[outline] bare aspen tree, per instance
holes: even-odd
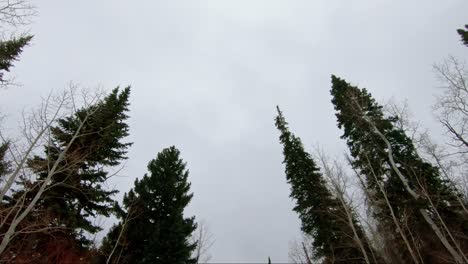
[[[419,126],[415,123],[410,121],[408,106],[400,107],[392,103],[390,114],[400,117],[398,121],[401,125],[401,129],[405,131],[411,131],[413,142],[417,142],[419,150],[428,156],[431,162],[435,163],[441,174],[445,178],[447,183],[455,190],[464,189],[464,184],[455,184],[454,177],[452,169],[454,163],[449,161],[448,165],[444,160],[444,158],[453,156],[448,153],[446,149],[441,148],[431,140],[427,132],[419,132]],[[419,180],[419,175],[415,175],[419,185],[420,191],[427,200],[432,208],[434,208],[433,213],[444,231],[443,233],[449,237],[451,242],[457,249],[464,261],[468,262],[468,260],[459,243],[455,238],[451,231],[447,226],[443,218],[439,213],[431,197],[432,195],[428,192],[426,186]],[[464,85],[463,75],[466,76],[466,72],[463,74],[463,69],[455,59],[451,56],[451,60],[445,62],[444,66],[437,66],[438,72],[443,76],[457,76],[458,79],[452,77],[451,83],[459,83],[458,87]],[[459,206],[463,209],[465,216],[468,216],[468,212],[465,201],[460,193],[456,193],[455,196]],[[446,104],[451,105],[449,102],[455,102],[454,98],[449,98],[455,94],[452,92],[438,98],[440,104],[443,100]],[[452,114],[446,116],[446,122],[441,122],[447,126],[450,122],[448,117]],[[459,102],[465,101],[462,95]],[[464,154],[461,150],[457,155]],[[455,74],[446,73],[455,71]],[[462,143],[456,147],[464,146]],[[461,170],[460,173],[464,174],[464,170]],[[453,70],[449,70],[451,64]],[[449,85],[450,88],[455,85]],[[455,140],[461,140],[456,137]],[[459,177],[463,179],[464,177]]]
[[[33,157],[35,148],[40,144],[45,144],[52,145],[50,133],[51,133],[52,124],[59,118],[67,114],[76,112],[80,107],[93,105],[101,98],[101,94],[97,93],[82,93],[81,98],[77,98],[77,89],[72,84],[69,89],[56,96],[51,95],[45,99],[38,110],[29,115],[23,121],[24,125],[22,134],[24,137],[25,151],[16,151],[22,148],[17,145],[10,147],[10,151],[13,161],[13,172],[7,178],[1,190],[1,196],[3,200],[6,194],[14,189],[14,184],[20,175],[24,176],[28,168],[27,161]],[[48,160],[47,165],[47,175],[43,181],[39,181],[35,184],[31,186],[26,185],[26,188],[23,193],[11,207],[7,207],[2,213],[4,213],[0,228],[7,230],[1,237],[0,250],[0,255],[4,252],[9,243],[18,233],[17,228],[34,208],[43,194],[49,188],[53,188],[50,184],[52,179],[56,174],[66,170],[70,166],[79,161],[71,159],[68,151],[73,142],[81,136],[81,130],[95,110],[89,110],[81,120],[73,135],[64,148],[58,155],[56,160]],[[32,191],[36,191],[31,200],[26,198],[27,194]]]
[[[209,251],[215,242],[213,234],[212,234],[206,221],[202,220],[197,223],[197,228],[194,232],[192,238],[191,238],[193,243],[196,243],[196,247],[193,253],[194,257],[198,263],[208,263],[211,258]]]
[[[441,83],[443,91],[442,94],[437,97],[437,101],[434,107],[439,121],[446,129],[451,138],[452,142],[451,146],[458,150],[458,154],[462,154],[464,157],[468,150],[468,77],[468,72],[465,68],[465,64],[461,62],[454,57],[449,57],[444,62],[433,66],[437,76]]]
[[[0,201],[2,201],[6,193],[11,189],[13,184],[18,178],[20,174],[26,167],[26,163],[31,157],[35,150],[47,138],[51,126],[61,116],[65,106],[70,104],[71,96],[68,91],[58,96],[54,96],[51,94],[46,98],[43,101],[40,107],[31,114],[23,114],[23,123],[22,134],[26,148],[23,152],[18,150],[22,147],[12,144],[8,149],[9,153],[13,160],[15,165],[15,168],[12,174],[8,175],[6,180],[0,191]],[[9,141],[0,131],[0,139],[4,142]]]
[[[414,262],[419,255],[425,261],[435,257],[442,261],[446,261],[450,258],[457,263],[465,263],[465,258],[461,244],[466,245],[462,240],[455,241],[449,232],[465,232],[463,226],[468,222],[456,200],[457,191],[450,187],[441,177],[437,167],[421,158],[410,137],[407,136],[404,130],[398,127],[397,117],[385,117],[381,107],[366,89],[360,89],[339,78],[332,76],[332,95],[339,126],[345,130],[343,138],[346,138],[353,160],[351,164],[366,176],[367,184],[373,191],[378,191],[382,184],[391,206],[400,225],[406,228],[410,239],[421,246],[421,254],[411,254]],[[378,201],[379,212],[374,213],[379,221],[385,225],[389,224],[388,219],[392,213],[379,202],[381,195]],[[426,230],[434,231],[428,234]],[[399,242],[395,236],[395,243]]]
[[[291,186],[291,197],[296,198],[296,206],[294,210],[299,213],[302,224],[302,230],[313,237],[314,254],[313,259],[323,259],[324,263],[332,263],[336,261],[348,261],[371,262],[368,252],[370,249],[367,244],[360,247],[355,235],[360,238],[365,234],[351,210],[348,215],[342,204],[331,189],[326,178],[312,156],[304,150],[301,140],[289,131],[288,125],[278,106],[277,108],[278,114],[276,121],[276,125],[281,133],[280,137],[280,141],[283,145],[283,149],[286,177]],[[352,227],[348,224],[352,221]]]
[[[365,237],[365,233],[358,233],[355,222],[356,216],[351,207],[350,202],[352,199],[346,197],[346,191],[348,178],[344,171],[343,167],[335,161],[332,165],[326,154],[317,147],[316,153],[317,159],[320,163],[324,173],[324,175],[328,180],[336,197],[337,197],[341,205],[341,209],[346,217],[345,221],[349,226],[353,233],[355,243],[357,244],[363,255],[366,263],[371,263],[371,257],[373,263],[378,263],[377,259],[374,255],[372,247],[366,242],[370,241]],[[368,255],[368,252],[371,252],[371,256]]]
[[[32,19],[37,13],[35,6],[30,3],[30,1],[24,0],[0,0],[0,28],[7,26],[11,26],[15,27],[24,26],[30,24]]]
[[[420,121],[415,121],[407,100],[400,102],[393,98],[384,103],[383,110],[386,116],[397,117],[397,119],[395,122],[395,126],[405,132],[411,140],[415,146],[418,151],[424,149],[424,141],[429,133],[428,129],[425,129]]]
[[[442,173],[461,189],[465,196],[465,204],[468,193],[468,177],[467,173],[468,165],[468,74],[465,63],[452,56],[450,56],[442,62],[433,66],[436,76],[440,82],[442,91],[440,95],[436,97],[436,102],[434,106],[435,113],[438,120],[446,130],[449,140],[445,146],[438,145],[426,136],[425,149],[431,158],[441,167]]]
[[[466,215],[468,215],[468,210],[467,206],[468,202],[468,180],[465,176],[465,165],[453,160],[452,161],[450,153],[448,153],[446,149],[435,143],[428,137],[425,137],[423,141],[423,150],[429,157],[437,166],[440,170],[441,174],[453,188],[459,190],[460,194],[456,196],[459,204],[463,209]]]
[[[288,256],[289,260],[291,263],[300,264],[312,264],[313,262],[312,256],[314,255],[313,251],[311,248],[313,238],[310,236],[304,233],[302,233],[301,238],[300,240],[295,239],[289,243],[289,247]]]
[[[417,256],[420,256],[419,251],[415,244],[411,244],[408,239],[406,234],[401,226],[399,219],[396,216],[393,209],[391,204],[388,198],[387,193],[383,185],[378,181],[377,176],[372,167],[370,165],[371,171],[372,176],[373,174],[374,179],[377,183],[378,186],[381,193],[384,198],[385,205],[386,205],[390,213],[393,223],[394,223],[398,233],[399,233],[405,244],[411,256],[414,263],[419,263],[423,261]],[[367,158],[369,165],[372,164],[371,163],[368,158]]]
[[[371,127],[371,128],[376,135],[384,142],[387,147],[387,154],[390,166],[399,178],[407,192],[412,196],[414,200],[419,200],[421,197],[421,190],[416,190],[411,187],[409,183],[409,177],[403,174],[399,167],[395,162],[391,143],[388,140],[381,131],[377,127],[371,118],[364,115],[360,117]],[[426,209],[421,208],[419,211],[420,213],[432,229],[440,241],[452,256],[457,263],[461,263],[468,262],[468,260],[460,250],[456,250],[448,240],[437,224],[434,221]],[[359,104],[356,97],[350,95],[350,99],[354,104],[357,109],[359,113],[364,113]],[[422,198],[427,200],[431,198],[427,194]],[[436,211],[437,209],[433,206],[432,210]],[[459,249],[458,242],[456,248]],[[443,222],[443,219],[438,219]]]
[[[123,249],[124,251],[124,247],[122,247],[121,242],[122,237],[126,231],[126,227],[128,223],[137,217],[139,216],[136,212],[136,210],[132,210],[134,205],[135,205],[133,202],[132,204],[128,209],[128,211],[124,220],[122,221],[118,235],[114,245],[106,260],[106,264],[113,263],[118,263],[120,258],[120,255],[119,256],[116,260],[112,262],[114,253],[119,246],[121,246],[121,253]]]
[[[466,172],[466,158],[459,158],[465,155],[463,151],[455,151],[449,146],[442,146],[433,140],[426,129],[422,129],[420,124],[411,120],[411,114],[406,100],[402,105],[392,101],[385,105],[385,109],[389,116],[397,116],[398,118],[397,123],[400,129],[409,134],[419,153],[430,162],[436,165],[447,182],[455,189],[459,190],[461,195],[457,195],[457,199],[460,205],[468,215],[468,211],[466,206],[468,195],[468,182]]]
[[[378,210],[376,204],[382,202],[375,199],[376,195],[369,190],[362,176],[356,169],[353,169],[355,175],[359,182],[359,186],[365,195],[365,201],[367,204],[367,209],[368,213],[363,217],[361,217],[361,222],[365,224],[369,232],[370,238],[368,236],[369,242],[384,260],[388,263],[393,263],[403,261],[397,256],[402,252],[396,252],[395,247],[387,242],[386,231],[382,232],[378,222],[373,217],[371,212]],[[415,242],[410,243],[401,225],[396,217],[392,207],[388,199],[387,194],[382,184],[379,184],[379,190],[390,213],[392,221],[395,226],[398,233],[399,233],[412,257],[414,263],[423,262],[421,258]],[[351,158],[346,154],[347,163],[351,165]],[[375,181],[377,182],[377,177],[371,168],[371,171]]]

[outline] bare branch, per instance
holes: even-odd
[[[58,96],[54,96],[50,95],[44,99],[40,108],[29,115],[26,115],[23,121],[23,135],[26,146],[26,151],[15,151],[12,147],[10,150],[11,154],[14,158],[16,167],[1,190],[1,198],[3,199],[7,192],[11,191],[14,183],[19,176],[21,172],[27,170],[27,161],[30,160],[34,149],[40,142],[52,147],[54,146],[50,135],[52,126],[60,116],[61,117],[69,111],[68,115],[75,113],[77,109],[77,105],[82,105],[89,106],[95,104],[100,98],[101,94],[96,94],[92,98],[88,92],[82,93],[82,104],[76,96],[76,87],[70,84],[70,88]],[[87,156],[73,154],[77,151],[69,151],[75,140],[79,138],[82,133],[82,129],[87,122],[89,117],[98,109],[86,107],[83,109],[88,109],[71,138],[60,152],[55,160],[47,160],[47,174],[44,180],[38,181],[33,185],[25,181],[25,190],[12,207],[6,209],[8,211],[1,213],[6,217],[2,219],[2,226],[5,226],[8,220],[8,226],[7,230],[3,236],[0,246],[0,254],[5,250],[11,239],[22,232],[16,230],[29,213],[32,211],[45,191],[60,183],[50,185],[52,178],[57,174],[75,166]],[[34,193],[34,196],[25,203],[26,197],[30,193]]]
[[[303,232],[300,241],[296,239],[295,239],[289,243],[289,250],[288,254],[289,260],[291,263],[302,264],[307,263],[305,264],[310,264],[314,263],[312,257],[310,256],[314,256],[313,251],[310,247],[311,247],[313,238],[308,235],[304,233]]]
[[[213,236],[206,221],[202,220],[197,223],[197,228],[194,233],[191,239],[192,243],[196,243],[196,247],[193,253],[197,263],[207,263],[211,259],[211,255],[209,253],[210,248],[212,247],[215,241]]]
[[[409,178],[401,172],[398,165],[395,163],[393,154],[392,145],[381,131],[377,127],[370,117],[362,114],[361,118],[370,126],[375,134],[386,144],[387,148],[387,156],[391,167],[405,187],[405,189],[416,201],[420,199],[421,195],[409,185]],[[423,217],[435,233],[441,242],[450,253],[453,257],[457,263],[463,263],[463,256],[458,253],[448,241],[439,228],[433,221],[429,215],[426,209],[421,208],[419,211]],[[350,95],[350,98],[360,113],[364,113],[356,98]],[[427,200],[428,197],[423,197]],[[432,208],[435,210],[437,208]]]
[[[329,159],[324,152],[317,148],[316,153],[323,169],[325,175],[331,184],[334,191],[335,195],[341,203],[341,210],[345,213],[346,219],[346,224],[352,229],[354,237],[353,238],[356,243],[361,251],[364,257],[366,263],[370,264],[370,260],[364,245],[362,239],[369,240],[365,237],[361,238],[360,236],[365,234],[358,234],[354,221],[355,217],[350,206],[348,202],[350,199],[346,199],[346,184],[347,178],[341,165],[336,161],[331,165]],[[374,263],[378,262],[374,258]]]
[[[6,25],[16,27],[28,25],[32,22],[32,18],[38,14],[34,5],[30,4],[30,2],[25,0],[0,0],[0,27],[4,27]]]

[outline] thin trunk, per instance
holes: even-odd
[[[443,244],[454,258],[457,263],[467,263],[465,262],[464,262],[462,257],[456,252],[450,244],[437,226],[428,214],[426,210],[422,209],[418,210],[424,218],[434,231],[435,232],[437,236]]]
[[[126,225],[126,221],[122,226],[122,230],[120,232],[116,242],[113,248],[106,261],[106,264],[109,264],[111,260],[112,256],[114,253],[116,249],[117,248],[123,233]],[[116,263],[118,263],[117,261]]]
[[[78,136],[80,131],[84,124],[88,120],[89,115],[87,115],[81,123],[77,130],[70,141],[65,148],[60,154],[58,158],[55,162],[52,168],[49,172],[46,178],[42,184],[39,190],[31,202],[23,212],[16,218],[12,222],[4,236],[0,245],[0,256],[6,248],[12,237],[18,225],[29,213],[36,204],[43,193],[46,187],[51,180],[52,177],[55,173],[60,162],[64,159],[65,155],[72,144]]]
[[[58,115],[64,103],[63,99],[58,106],[55,112],[49,122],[47,122],[43,128],[39,132],[29,145],[28,149],[27,149],[22,158],[18,164],[16,164],[16,168],[7,180],[5,185],[0,192],[0,202],[3,201],[5,194],[8,192],[18,176],[19,172],[22,170],[32,151],[35,147],[38,142],[44,134],[50,127],[52,123]],[[48,100],[46,103],[46,109],[48,104]],[[12,152],[10,148],[9,146],[9,151]]]
[[[402,182],[405,188],[410,195],[417,201],[420,197],[409,185],[408,178],[404,176],[398,168],[395,162],[394,163],[392,148],[391,144],[375,125],[372,121],[365,117],[364,118],[373,128],[375,133],[384,141],[387,146],[388,152],[388,158],[390,162],[392,168],[396,173]],[[463,259],[450,244],[444,236],[440,230],[427,213],[424,209],[420,209],[419,211],[423,217],[433,230],[436,234],[439,239],[446,248],[450,253],[457,263],[463,263]]]
[[[344,198],[343,193],[339,185],[336,181],[332,176],[332,172],[324,157],[320,154],[320,159],[328,177],[331,181],[335,190],[335,192],[339,200],[346,215],[348,223],[352,230],[354,235],[354,238],[360,249],[361,250],[364,257],[366,264],[370,264],[370,262],[363,244],[361,239],[358,234],[354,224],[353,221],[353,216],[351,212],[349,207]]]
[[[446,168],[443,165],[441,159],[437,155],[432,148],[428,151],[430,151],[430,155],[434,158],[439,168],[442,172],[446,179],[455,190],[456,188],[456,187],[454,183],[451,178],[450,178]],[[457,200],[465,213],[468,215],[468,210],[465,205],[465,200],[464,202],[458,193],[456,196]]]
[[[397,218],[396,217],[390,202],[389,201],[386,192],[383,187],[378,180],[376,175],[372,167],[371,166],[371,171],[373,175],[377,185],[379,186],[379,189],[384,197],[385,201],[386,204],[390,212],[393,221],[396,226],[398,231],[403,239],[407,248],[411,255],[414,262],[414,263],[418,264],[420,262],[419,261],[410,244],[399,223]],[[367,160],[370,166],[370,162],[368,159],[366,154],[366,156]]]
[[[306,258],[307,264],[312,264],[312,261],[309,255],[306,247],[304,242],[302,242],[302,248],[304,252],[304,254]]]

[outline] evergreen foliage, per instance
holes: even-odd
[[[3,79],[4,71],[8,72],[13,65],[13,61],[17,60],[24,47],[32,40],[32,36],[25,36],[17,39],[13,39],[5,41],[0,41],[0,82],[6,81]]]
[[[68,147],[64,159],[60,162],[62,169],[51,178],[50,187],[40,199],[36,209],[30,217],[42,218],[47,217],[52,219],[51,225],[59,227],[66,227],[67,232],[60,229],[63,233],[78,240],[79,247],[87,247],[90,242],[83,234],[83,230],[93,234],[101,230],[99,226],[92,222],[91,218],[99,215],[110,216],[114,209],[114,202],[111,196],[119,191],[114,190],[108,191],[103,186],[108,177],[107,166],[115,166],[125,159],[126,150],[132,143],[121,143],[122,139],[128,135],[128,126],[125,122],[127,118],[128,104],[130,88],[128,87],[122,90],[115,88],[110,94],[94,105],[79,110],[74,115],[58,120],[58,125],[52,128],[52,142],[45,147],[45,157],[36,156],[28,162],[29,167],[37,174],[37,182],[42,182],[47,176],[50,164],[54,163],[65,149],[78,129],[82,121],[86,120],[79,133],[81,135]],[[28,197],[34,197],[37,187],[28,193]],[[34,186],[35,182],[24,182],[25,185]],[[23,192],[15,194],[18,198]]]
[[[468,46],[468,25],[465,25],[465,29],[458,29],[457,31],[461,38],[461,40],[464,44],[464,45]]]
[[[196,243],[190,243],[191,234],[196,228],[195,217],[184,218],[184,210],[191,200],[193,195],[189,193],[191,184],[187,181],[189,173],[183,160],[179,156],[181,152],[172,146],[161,151],[154,160],[150,161],[148,167],[150,175],[146,175],[140,180],[135,180],[135,186],[124,198],[123,205],[125,209],[120,211],[119,217],[121,221],[118,225],[114,226],[104,241],[102,249],[104,254],[108,256],[116,245],[115,251],[112,257],[112,263],[162,263],[185,264],[196,263],[196,259],[191,257],[192,252],[196,247]]]
[[[296,200],[296,205],[293,210],[298,213],[301,220],[301,227],[303,231],[313,237],[313,244],[315,259],[323,259],[325,264],[334,262],[343,263],[362,263],[364,260],[364,256],[357,243],[352,229],[349,224],[346,213],[340,202],[328,189],[327,184],[314,160],[304,149],[301,140],[288,130],[287,123],[278,107],[278,115],[276,118],[276,127],[281,131],[280,140],[283,146],[283,150],[286,178],[290,185],[291,191],[290,197]],[[361,240],[367,241],[364,237],[364,233],[358,221],[353,217],[353,223]],[[365,241],[365,249],[369,252],[368,256],[371,256],[370,247]]]
[[[28,160],[26,169],[21,164],[18,169],[35,176],[30,178],[20,176],[11,180],[17,180],[0,203],[1,218],[0,237],[4,237],[12,219],[27,206],[49,175],[51,163],[60,160],[59,171],[54,174],[45,191],[28,215],[19,221],[11,240],[0,258],[0,262],[35,263],[103,263],[108,260],[112,263],[196,264],[199,260],[192,255],[198,244],[190,239],[197,226],[194,216],[185,218],[184,212],[193,197],[185,163],[180,157],[180,151],[173,146],[162,150],[148,165],[148,173],[140,180],[136,179],[133,188],[125,195],[121,206],[111,198],[119,191],[107,189],[104,185],[110,176],[107,168],[119,165],[125,158],[130,144],[122,141],[130,134],[127,123],[130,87],[122,89],[117,87],[107,96],[95,104],[80,109],[73,115],[59,119],[51,129],[51,138],[43,154]],[[466,202],[458,190],[440,175],[439,168],[419,155],[412,139],[396,123],[399,117],[384,115],[382,108],[367,90],[358,88],[333,75],[331,93],[339,129],[344,130],[341,138],[346,140],[352,159],[352,167],[366,179],[363,185],[368,196],[372,219],[377,225],[375,240],[369,241],[352,208],[342,203],[332,191],[313,158],[304,148],[300,138],[292,134],[279,107],[275,124],[280,133],[279,139],[283,149],[286,179],[290,187],[290,197],[295,200],[294,211],[299,215],[302,231],[313,238],[313,259],[323,263],[364,263],[366,254],[371,262],[409,263],[413,260],[404,237],[409,239],[410,246],[417,254],[417,263],[453,263],[454,257],[446,249],[452,247],[462,254],[468,252],[468,216],[461,203]],[[0,85],[9,83],[4,77],[34,36],[24,36],[0,42]],[[119,219],[104,239],[100,249],[94,248],[87,235],[99,232],[102,228],[94,222],[97,216],[110,216],[114,212]],[[7,153],[10,142],[1,142],[0,147],[0,182],[11,172],[10,168],[20,163],[9,162]],[[443,245],[429,222],[420,212],[426,212],[448,241],[450,246]],[[468,47],[468,24],[457,31],[464,45]],[[365,253],[357,242],[356,233]],[[78,130],[79,137],[73,139]]]
[[[400,261],[408,261],[408,253],[398,233],[394,232],[396,227],[391,220],[391,214],[378,185],[383,186],[393,210],[399,222],[407,227],[404,231],[409,237],[414,236],[414,247],[418,250],[424,262],[444,257],[446,252],[444,248],[437,239],[431,228],[420,214],[420,209],[427,210],[434,218],[434,222],[439,222],[435,216],[438,212],[448,226],[466,237],[468,225],[466,217],[462,212],[456,197],[457,193],[445,180],[440,177],[438,169],[424,160],[419,156],[411,139],[404,132],[394,124],[398,117],[385,117],[380,106],[366,89],[360,89],[339,78],[332,76],[332,102],[335,108],[338,125],[344,131],[342,138],[346,139],[353,159],[352,166],[367,178],[367,187],[372,195],[375,217],[378,221],[381,228],[387,230],[386,236]],[[389,149],[386,143],[378,134],[377,130],[387,139],[391,146],[392,156],[398,169],[408,180],[409,187],[414,190],[421,197],[417,200],[409,194],[389,159]]]
[[[0,180],[2,180],[2,176],[9,172],[10,164],[9,162],[5,160],[6,153],[8,149],[9,145],[9,143],[7,142],[0,144]]]
[[[3,183],[6,179],[8,175],[11,171],[12,165],[11,161],[7,160],[6,155],[8,150],[10,146],[10,141],[9,143],[8,141],[1,144],[0,145],[0,183]],[[11,203],[11,198],[9,194],[7,194],[3,197],[3,201],[0,201],[0,210],[4,210],[3,205],[4,207],[3,203],[7,205],[10,201]]]

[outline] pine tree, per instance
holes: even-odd
[[[33,247],[38,247],[38,244],[46,245],[48,240],[60,237],[67,241],[74,240],[78,249],[84,249],[90,246],[90,241],[85,236],[85,232],[94,234],[102,229],[94,223],[92,218],[99,215],[108,216],[114,211],[114,202],[112,196],[117,190],[106,190],[103,186],[108,178],[108,173],[104,168],[118,165],[121,161],[125,159],[126,149],[132,144],[120,142],[128,135],[128,127],[126,123],[130,88],[128,87],[122,90],[116,88],[107,96],[95,104],[79,110],[73,115],[58,120],[58,124],[51,129],[52,135],[52,142],[45,146],[45,157],[37,156],[28,161],[28,167],[38,175],[35,182],[23,181],[24,188],[15,194],[14,202],[27,190],[27,197],[33,197],[38,190],[30,186],[38,186],[47,176],[49,168],[68,145],[76,131],[79,130],[79,137],[69,146],[63,159],[60,163],[61,169],[52,178],[47,191],[43,193],[34,210],[29,217],[29,222],[41,222],[41,219],[50,219],[50,227],[57,227],[57,232],[51,236],[32,233],[29,240],[39,241]],[[80,123],[86,118],[84,125],[79,129]]]
[[[458,29],[457,31],[461,38],[461,40],[464,44],[464,45],[468,46],[468,25],[465,25],[465,29]]]
[[[5,80],[3,77],[5,71],[8,72],[13,65],[13,61],[17,60],[24,47],[32,40],[32,36],[25,36],[17,39],[13,39],[5,41],[0,41],[0,82],[4,82]]]
[[[278,107],[278,115],[276,118],[276,126],[281,131],[280,140],[283,146],[283,149],[286,177],[291,189],[290,197],[296,200],[296,205],[293,210],[298,213],[302,223],[301,230],[313,237],[313,246],[315,259],[323,259],[325,263],[339,262],[340,263],[362,263],[365,259],[363,252],[358,245],[353,231],[348,222],[347,216],[342,205],[338,200],[329,190],[326,182],[318,167],[312,157],[304,149],[301,140],[289,131],[287,124],[281,112]],[[357,234],[363,243],[364,250],[370,259],[371,254],[371,249],[366,241],[364,233],[358,221],[353,217],[352,221]]]
[[[456,197],[457,191],[453,189],[440,177],[438,169],[422,159],[418,154],[411,139],[401,129],[394,125],[398,117],[385,117],[380,106],[366,89],[360,89],[351,85],[339,78],[332,76],[332,87],[331,92],[338,122],[338,127],[345,131],[341,138],[346,139],[353,159],[352,166],[367,178],[367,187],[373,195],[375,217],[379,222],[381,230],[387,230],[384,234],[385,238],[390,241],[389,246],[399,253],[395,258],[405,262],[410,262],[411,257],[402,235],[394,231],[399,229],[392,221],[392,212],[401,226],[405,226],[403,234],[412,240],[410,244],[414,251],[413,261],[445,261],[451,257],[440,242],[428,220],[425,216],[429,215],[439,226],[443,223],[435,216],[439,214],[449,229],[461,236],[456,238],[458,243],[465,244],[462,233],[466,238],[468,224],[466,216],[462,212]],[[391,206],[391,211],[386,202],[387,198]],[[385,189],[386,197],[382,194]],[[450,236],[444,231],[445,236]],[[405,183],[402,178],[407,179]]]
[[[191,253],[196,248],[196,243],[190,243],[189,237],[196,228],[194,217],[184,218],[184,210],[191,200],[193,195],[189,191],[191,185],[188,181],[188,171],[184,162],[179,156],[181,152],[172,146],[161,151],[154,160],[150,161],[148,168],[150,175],[145,174],[142,180],[135,180],[135,186],[124,198],[123,204],[125,209],[120,215],[121,221],[118,225],[114,226],[104,241],[103,246],[104,254],[108,256],[112,253],[112,263],[166,263],[181,264],[196,263],[196,259],[191,257]]]

